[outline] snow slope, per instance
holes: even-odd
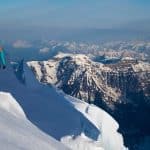
[[[99,129],[100,133],[99,138],[98,136],[97,144],[101,145],[104,149],[109,150],[114,149],[118,150],[120,149],[124,149],[123,145],[120,143],[123,143],[123,140],[121,135],[120,135],[116,132],[119,128],[119,126],[117,122],[107,113],[101,109],[100,109],[94,105],[90,105],[87,103],[76,99],[69,96],[67,96],[76,109],[83,113],[84,115],[85,116]],[[115,140],[112,139],[115,138]]]
[[[69,147],[75,150],[85,150],[83,149],[92,150],[96,149],[101,150],[103,149],[108,150],[122,150],[126,149],[123,144],[123,140],[121,135],[117,132],[118,126],[115,120],[110,117],[107,113],[105,113],[100,109],[95,106],[92,106],[86,103],[83,103],[78,100],[74,99],[73,102],[70,101],[71,97],[66,97],[64,94],[58,93],[55,88],[40,84],[34,77],[31,70],[26,66],[25,67],[26,85],[20,84],[16,78],[11,68],[9,67],[5,70],[0,72],[0,91],[8,92],[12,94],[13,96],[19,103],[23,109],[28,119],[39,128],[51,136],[65,144]],[[107,125],[110,124],[110,126]]]
[[[3,150],[18,150],[22,149],[27,150],[58,150],[62,149],[65,150],[69,149],[67,148],[62,144],[54,139],[47,135],[42,132],[30,122],[27,119],[21,107],[11,95],[11,94],[3,92],[0,92],[0,149]]]

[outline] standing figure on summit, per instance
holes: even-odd
[[[2,64],[2,68],[5,69],[6,67],[6,61],[5,57],[4,50],[1,46],[0,49],[0,69]]]

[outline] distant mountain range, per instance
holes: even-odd
[[[150,55],[150,42],[148,41],[120,41],[100,42],[95,43],[87,42],[68,41],[46,40],[28,41],[24,40],[18,40],[8,43],[3,44],[7,53],[8,52],[11,58],[15,60],[24,58],[26,60],[46,60],[53,57],[54,56],[60,52],[66,53],[79,54],[85,54],[91,57],[97,57],[96,59],[99,57],[103,56],[108,57],[133,57],[139,59],[148,59],[149,61]]]

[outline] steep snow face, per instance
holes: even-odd
[[[84,148],[88,150],[92,149],[92,145],[94,146],[96,150],[100,150],[102,149],[106,150],[113,149],[120,150],[127,149],[121,144],[118,143],[123,143],[123,140],[122,135],[116,132],[118,130],[119,126],[118,124],[111,116],[101,109],[93,105],[90,105],[84,102],[74,98],[67,96],[65,97],[70,101],[73,106],[85,116],[98,128],[100,132],[99,136],[96,141],[91,140],[86,138],[84,134],[84,132],[81,136],[85,138],[81,139],[81,137],[76,137],[76,143],[69,137],[65,137],[62,139],[63,143],[70,144],[73,148],[75,145],[75,149],[78,149],[80,146],[82,149],[84,141],[83,140],[84,139],[86,139],[90,141],[86,146],[88,147]],[[91,134],[94,134],[94,131],[91,130]],[[84,122],[82,125],[84,129]],[[116,140],[111,140],[114,138]]]
[[[108,135],[104,136],[106,132],[102,133],[101,126],[102,122],[107,115],[104,114],[102,117],[104,119],[98,120],[101,118],[101,113],[96,117],[94,111],[96,112],[100,108],[90,109],[92,112],[90,118],[86,112],[84,114],[84,110],[80,109],[82,108],[81,104],[86,107],[91,105],[84,103],[80,104],[79,100],[74,100],[74,103],[71,103],[70,98],[65,97],[65,95],[57,92],[55,88],[40,84],[34,77],[30,69],[25,65],[25,71],[26,85],[20,84],[16,78],[11,68],[8,67],[6,70],[2,71],[0,75],[0,84],[1,82],[0,90],[11,93],[23,108],[26,115],[28,119],[38,127],[51,136],[64,143],[69,147],[73,149],[77,149],[74,143],[78,143],[78,150],[85,150],[89,145],[89,149],[93,150],[93,148],[97,149],[114,150],[118,149],[119,150],[123,150],[125,149],[122,138],[117,131],[116,125],[110,127],[110,133],[114,133],[115,138]],[[116,124],[116,121],[113,119],[108,121],[112,123],[109,124]],[[30,141],[33,143],[39,143],[40,146],[40,141]],[[20,119],[18,124],[27,126],[24,122],[20,124]],[[106,147],[106,142],[110,143],[110,147]],[[26,132],[18,132],[22,135],[26,134]],[[41,150],[44,144],[41,143]],[[94,118],[95,115],[95,119],[93,121],[91,118]],[[31,133],[32,129],[28,128]],[[6,133],[6,140],[8,135]],[[10,134],[13,136],[15,133]],[[30,145],[28,142],[26,145]],[[116,141],[116,139],[121,139],[119,140]],[[111,143],[116,143],[115,145]],[[99,120],[98,122],[95,121]],[[8,124],[11,125],[12,123]]]
[[[26,119],[25,113],[24,112],[17,102],[16,101],[12,96],[10,93],[0,92],[0,108],[3,109],[8,112],[12,114],[17,117],[24,119]]]
[[[61,150],[66,150],[69,149],[62,144],[51,137],[45,134],[36,127],[30,122],[27,119],[21,107],[20,106],[12,96],[10,93],[0,92],[0,140],[0,149],[5,150],[18,150],[22,149],[27,150],[58,150],[63,149]]]

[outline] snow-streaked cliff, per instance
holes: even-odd
[[[28,64],[34,73],[37,79],[41,82],[45,84],[53,84],[57,87],[62,90],[67,94],[80,99],[89,103],[94,104],[112,114],[119,123],[120,125],[120,130],[124,135],[126,143],[130,146],[137,145],[142,138],[143,140],[143,134],[147,137],[150,132],[150,120],[149,116],[150,110],[150,74],[150,64],[145,61],[133,59],[125,58],[127,59],[121,59],[116,62],[101,64],[103,63],[94,62],[87,56],[80,54],[66,54],[60,53],[53,58],[46,61],[36,61],[28,62]]]
[[[121,101],[128,103],[127,99],[131,99],[126,97],[128,92],[131,93],[133,89],[137,90],[133,87],[135,85],[137,89],[142,90],[145,95],[148,94],[147,89],[147,82],[144,82],[143,78],[148,81],[149,77],[150,67],[149,63],[141,62],[143,61],[129,60],[121,60],[120,62],[113,64],[105,64],[94,62],[88,57],[84,55],[80,54],[74,55],[76,54],[66,54],[60,53],[53,58],[47,61],[34,61],[28,62],[28,64],[34,72],[36,77],[40,82],[48,84],[53,84],[64,91],[66,93],[90,103],[93,103],[99,106],[101,105],[102,101],[112,109],[113,108],[111,104],[116,103],[114,102],[120,103]],[[145,86],[144,90],[141,85]],[[127,100],[124,101],[123,96]],[[135,91],[133,92],[139,92]]]

